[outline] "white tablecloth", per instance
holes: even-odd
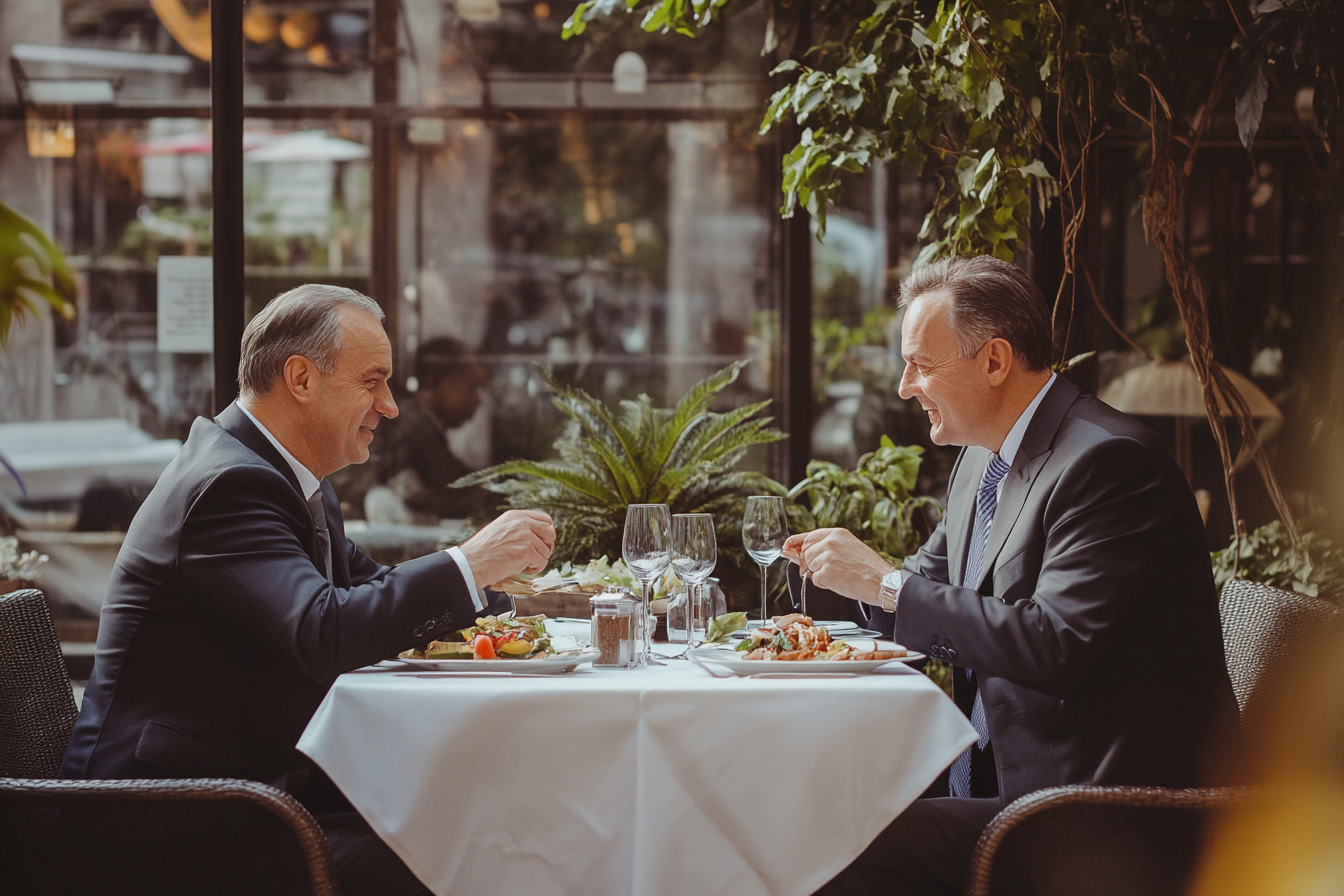
[[[423,678],[388,668],[339,677],[297,746],[319,764],[418,877],[440,896],[573,894],[577,896],[713,896],[806,896],[851,862],[976,737],[965,717],[926,677],[901,667],[858,678],[714,679],[686,662],[638,670],[580,670],[560,676]]]

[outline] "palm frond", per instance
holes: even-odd
[[[699,381],[673,409],[657,408],[647,395],[621,401],[615,412],[596,398],[540,369],[539,373],[555,393],[551,401],[568,419],[563,433],[555,443],[556,459],[540,462],[516,460],[460,478],[454,485],[480,485],[505,496],[510,507],[537,507],[553,514],[558,540],[551,563],[584,562],[600,555],[619,556],[627,504],[635,503],[668,503],[673,512],[712,512],[722,524],[722,551],[730,560],[740,552],[740,519],[747,494],[786,494],[784,486],[759,472],[734,469],[750,446],[781,440],[785,435],[770,427],[770,418],[758,416],[769,402],[753,403],[718,414],[709,409],[716,396],[737,378],[746,361],[739,361]]]

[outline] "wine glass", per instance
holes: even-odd
[[[743,541],[746,551],[761,568],[761,625],[769,622],[767,598],[767,567],[780,556],[788,535],[784,499],[777,496],[750,496],[746,500],[742,529]]]
[[[622,555],[626,564],[642,584],[643,608],[643,636],[642,661],[646,663],[651,659],[651,638],[654,621],[651,608],[653,584],[666,570],[670,561],[670,510],[666,504],[628,504],[623,538]]]
[[[709,610],[707,600],[697,596],[703,590],[703,584],[713,571],[717,560],[717,546],[713,516],[706,513],[689,513],[672,515],[671,567],[678,578],[687,585],[687,648],[696,647],[707,634]]]

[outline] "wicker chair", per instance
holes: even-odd
[[[1184,894],[1200,853],[1204,828],[1211,816],[1257,798],[1256,791],[1244,789],[1174,790],[1160,788],[1068,786],[1042,790],[1017,800],[1001,811],[981,835],[973,859],[968,891],[973,896],[1050,896],[1085,892],[1093,896]],[[1242,580],[1231,580],[1222,589],[1220,604],[1226,659],[1245,733],[1263,733],[1262,707],[1268,708],[1290,680],[1293,659],[1310,649],[1314,641],[1342,616],[1339,608],[1322,600]]]
[[[1180,896],[1186,893],[1200,853],[1205,826],[1212,816],[1254,799],[1254,792],[1242,789],[1174,790],[1161,788],[1068,786],[1042,790],[1018,799],[1001,811],[983,832],[974,853],[968,885],[969,896]]]
[[[260,783],[231,779],[76,781],[54,780],[75,718],[74,701],[52,622],[41,592],[29,589],[0,597],[0,882],[0,892],[59,894],[135,894],[139,896],[254,894],[339,896],[326,838],[313,817],[288,794]]]
[[[1227,666],[1241,714],[1242,729],[1248,734],[1262,734],[1266,723],[1264,711],[1274,706],[1276,699],[1291,682],[1296,659],[1304,655],[1341,615],[1339,607],[1324,600],[1235,578],[1224,585],[1219,599]]]

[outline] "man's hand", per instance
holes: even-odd
[[[555,544],[556,534],[551,518],[546,513],[535,510],[509,510],[481,529],[460,547],[479,586],[488,586],[519,573],[538,573],[545,569]]]
[[[792,536],[787,540],[783,549],[784,556],[798,563],[802,574],[810,574],[815,584],[849,598],[877,605],[882,577],[895,569],[848,530],[841,528],[828,528]]]

